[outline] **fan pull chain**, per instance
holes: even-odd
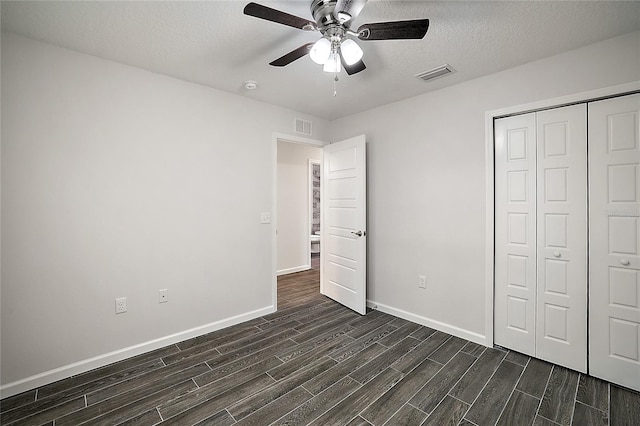
[[[337,93],[337,83],[339,79],[338,80],[338,75],[336,72],[334,80],[334,89],[333,96],[336,97]]]

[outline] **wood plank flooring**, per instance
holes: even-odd
[[[278,312],[110,365],[0,401],[0,424],[5,425],[208,425],[513,425],[640,425],[640,394],[518,353],[489,348],[376,311],[362,317],[319,294],[319,271],[311,270],[282,277],[278,281]]]

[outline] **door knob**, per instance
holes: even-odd
[[[627,259],[621,259],[620,262],[623,266],[627,266],[630,265],[630,261]]]
[[[360,237],[366,234],[365,232],[361,231],[356,231],[358,232],[351,231],[351,233],[359,237]]]
[[[559,258],[561,257],[561,253],[558,251],[554,251],[553,254],[554,257]]]

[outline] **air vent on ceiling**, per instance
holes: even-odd
[[[429,81],[436,78],[450,74],[456,72],[448,63],[443,65],[435,68],[415,75],[415,77],[420,79],[424,81]]]
[[[311,136],[312,134],[312,122],[296,118],[295,121],[295,132],[301,134],[308,135],[306,136]]]

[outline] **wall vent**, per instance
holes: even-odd
[[[456,72],[448,63],[443,65],[435,68],[415,75],[415,77],[424,81],[429,81],[433,79],[447,75]]]
[[[313,135],[312,134],[312,122],[296,118],[295,121],[295,132],[299,134],[303,134],[309,136]]]

